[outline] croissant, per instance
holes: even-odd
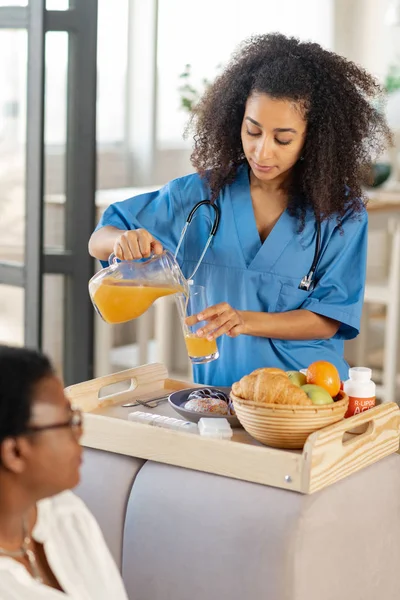
[[[259,383],[261,383],[261,378],[264,383],[265,374],[272,375],[276,375],[286,377],[288,380],[288,376],[283,370],[276,368],[260,368],[255,370],[251,373],[243,377],[239,382],[233,383],[232,391],[236,396],[244,398],[251,399],[251,397],[254,392],[254,386],[256,381],[260,380]]]
[[[288,378],[288,376],[286,372],[281,369],[272,367],[267,367],[269,368],[264,367],[266,368],[260,368],[253,371],[250,375],[251,376],[257,375],[257,374],[261,372],[268,373],[274,375],[282,375]]]
[[[291,383],[286,373],[280,369],[268,368],[258,369],[250,374],[243,377],[240,381],[233,384],[232,389],[233,394],[238,397],[254,401],[255,403],[268,404],[302,405],[307,406],[312,405],[312,402],[305,392],[299,387]]]

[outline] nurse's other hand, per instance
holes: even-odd
[[[230,337],[236,337],[244,332],[244,320],[241,311],[236,310],[227,303],[221,303],[205,309],[202,313],[199,313],[196,317],[197,321],[207,321],[206,325],[197,331],[197,335],[209,339],[215,339],[224,334],[228,335]]]
[[[138,229],[136,230],[129,230],[122,233],[115,241],[113,251],[116,257],[121,260],[128,260],[145,258],[149,257],[152,253],[157,254],[161,254],[163,251],[163,245],[155,239],[146,229]]]

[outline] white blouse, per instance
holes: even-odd
[[[48,562],[64,593],[37,582],[31,576],[24,566],[11,558],[0,557],[0,600],[128,600],[120,574],[107,547],[97,522],[82,501],[69,490],[61,494],[38,502],[37,521],[31,536],[38,542],[43,544]]]

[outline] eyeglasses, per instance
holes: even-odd
[[[56,429],[69,427],[74,430],[82,427],[83,423],[83,416],[81,410],[73,407],[71,407],[71,415],[68,421],[48,425],[38,426],[30,426],[26,428],[26,433],[34,433],[52,429]]]

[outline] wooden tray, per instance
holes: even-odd
[[[398,450],[400,435],[400,410],[396,403],[383,404],[363,413],[322,429],[310,435],[302,451],[275,449],[259,444],[242,429],[234,430],[234,436],[230,441],[209,439],[193,434],[186,434],[126,420],[129,413],[135,409],[180,418],[167,402],[153,409],[145,408],[139,404],[137,408],[121,408],[121,404],[139,399],[148,400],[176,390],[194,387],[194,384],[169,379],[166,368],[160,364],[149,364],[65,388],[67,397],[85,412],[85,432],[83,438],[84,446],[243,480],[309,494],[321,489]],[[100,398],[98,393],[107,386],[118,384],[125,381],[130,382],[129,389],[110,393]]]

